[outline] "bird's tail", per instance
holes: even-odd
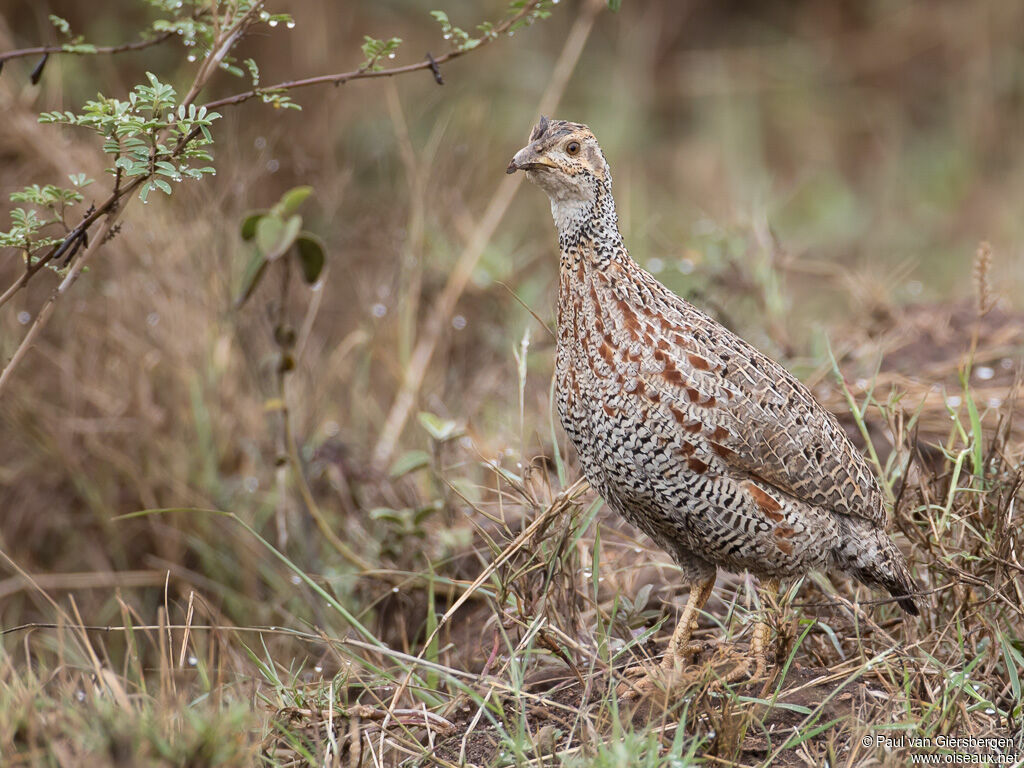
[[[913,596],[920,588],[911,575],[904,557],[894,543],[884,531],[865,520],[837,514],[842,531],[841,542],[833,552],[834,562],[839,569],[849,573],[863,583],[883,587],[895,598],[902,609],[912,615],[919,615],[919,610]]]

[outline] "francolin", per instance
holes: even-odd
[[[809,390],[784,368],[657,281],[629,256],[619,229],[609,166],[593,133],[585,125],[541,117],[526,146],[515,154],[506,172],[522,171],[548,195],[559,239],[560,260],[557,317],[556,388],[560,421],[575,447],[586,479],[607,504],[653,539],[676,560],[690,593],[662,664],[670,683],[696,649],[689,641],[698,614],[710,596],[718,567],[758,576],[764,590],[778,591],[778,578],[796,577],[818,568],[842,570],[866,584],[884,587],[908,614],[919,613],[912,596],[916,588],[902,554],[884,531],[887,515],[882,493],[868,466],[833,415],[816,402]],[[755,679],[765,675],[769,632],[763,620],[754,626],[749,655],[729,678],[745,677],[753,660]]]

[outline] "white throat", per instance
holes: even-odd
[[[559,197],[551,194],[550,199],[552,216],[559,234],[567,234],[575,231],[593,214],[593,201],[584,200],[577,197]]]

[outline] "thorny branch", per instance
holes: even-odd
[[[476,47],[469,49],[454,50],[439,57],[434,57],[428,54],[424,60],[418,63],[377,70],[362,68],[346,72],[281,82],[275,85],[258,88],[206,103],[206,109],[213,109],[240,104],[264,94],[298,89],[311,86],[328,84],[339,85],[359,79],[391,77],[427,69],[433,73],[436,80],[439,76],[439,65],[443,64],[482,48],[505,33],[510,27],[533,11],[541,0],[531,0],[514,15],[495,26],[491,36],[483,37]]]
[[[423,62],[379,70],[363,68],[353,71],[284,82],[271,86],[251,90],[209,102],[204,106],[209,110],[219,107],[237,105],[262,95],[324,84],[338,85],[353,80],[396,76],[422,70],[432,71],[436,81],[440,81],[440,65],[483,47],[508,31],[515,24],[536,9],[542,0],[530,0],[515,14],[496,25],[489,36],[484,36],[474,48],[455,50],[436,58],[429,54]],[[151,174],[138,177],[125,187],[117,185],[104,202],[95,208],[60,242],[34,263],[27,264],[25,272],[0,295],[0,308],[19,292],[45,265],[70,252],[75,257],[75,244],[85,238],[93,225],[105,216],[113,226],[113,213],[121,214],[129,196],[150,178]],[[255,7],[221,34],[199,70],[183,102],[186,106],[193,102],[215,72],[223,59],[256,21]],[[70,282],[65,279],[38,315],[12,356],[0,371],[0,395],[16,367],[50,316],[54,302],[77,278],[81,268],[72,266],[75,276]],[[60,46],[45,46],[0,53],[0,65],[8,59],[53,53],[75,53]],[[96,53],[111,54],[140,49],[155,45],[172,35],[168,33],[148,40],[114,46],[96,47]],[[200,134],[197,127],[178,142],[171,155],[176,157]],[[101,247],[106,238],[106,231],[103,237],[96,238],[74,264],[78,264]]]
[[[89,55],[108,55],[141,50],[157,45],[175,36],[174,31],[167,31],[148,39],[110,46],[93,46],[89,51],[69,49],[63,45],[40,46],[9,51],[0,53],[0,68],[5,61],[39,55],[46,56],[50,54]]]

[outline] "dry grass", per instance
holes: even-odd
[[[624,666],[661,652],[682,598],[671,563],[583,489],[549,405],[552,339],[523,305],[551,324],[554,242],[541,196],[520,194],[496,224],[453,302],[442,293],[497,192],[509,153],[519,146],[580,8],[565,2],[550,21],[448,69],[443,90],[429,80],[353,85],[305,99],[301,116],[233,111],[219,129],[216,182],[129,214],[122,233],[58,312],[0,403],[0,625],[0,761],[5,765],[645,765],[905,765],[911,751],[861,746],[864,736],[1019,736],[1024,645],[1020,510],[1024,435],[1019,418],[1024,228],[1013,201],[1023,198],[1021,10],[1011,3],[894,5],[764,3],[757,10],[626,0],[621,17],[599,17],[558,113],[593,125],[610,157],[626,236],[637,259],[802,375],[875,459],[895,502],[894,531],[926,593],[921,617],[908,622],[879,593],[814,574],[779,598],[776,676],[764,686],[719,686],[723,643],[743,647],[760,606],[751,580],[723,574],[697,636],[708,645],[684,695],[626,711],[611,693]],[[331,244],[330,268],[316,302],[296,288],[292,298],[302,343],[289,403],[306,477],[326,521],[374,568],[361,573],[319,534],[277,458],[270,289],[239,314],[229,310],[246,256],[233,222],[298,182],[317,188],[308,224]],[[174,62],[174,58],[51,65],[41,93],[28,89],[15,63],[0,75],[0,193],[79,169],[97,175],[93,145],[35,124],[34,114]],[[291,4],[302,38],[251,41],[268,76],[345,70],[363,32],[406,37],[410,57],[439,45],[418,4],[345,5],[299,0]],[[374,464],[373,451],[432,314],[443,321],[412,412],[389,465]],[[41,283],[0,316],[0,355],[5,357],[50,286]],[[36,20],[22,10],[0,23],[0,48],[37,36]],[[68,3],[52,7],[94,37],[115,34]],[[17,272],[0,253],[0,285]],[[970,260],[983,238],[991,255]],[[449,7],[456,23],[475,10]]]

